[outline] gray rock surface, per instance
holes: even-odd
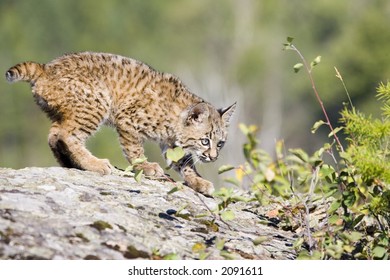
[[[295,257],[292,234],[272,226],[253,210],[260,207],[254,202],[237,202],[231,204],[226,208],[236,214],[234,219],[226,221],[212,211],[218,208],[219,199],[208,198],[198,194],[184,186],[175,192],[169,193],[177,184],[144,179],[139,183],[130,177],[123,177],[115,175],[101,176],[95,173],[56,167],[48,168],[0,169],[0,259],[132,259],[136,258],[153,259],[171,258],[186,259],[231,259],[291,259]]]

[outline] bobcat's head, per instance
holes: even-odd
[[[188,108],[181,114],[180,134],[175,144],[181,147],[187,154],[191,154],[195,161],[201,160],[203,162],[213,162],[218,158],[219,152],[226,142],[227,138],[229,123],[232,115],[236,107],[236,103],[226,108],[216,110],[210,103],[201,102]]]

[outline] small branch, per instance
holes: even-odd
[[[311,72],[313,67],[309,67],[309,66],[306,60],[299,50],[292,44],[289,44],[290,48],[296,52],[302,61],[307,72],[312,86],[312,88],[316,96],[318,103],[319,103],[326,120],[326,125],[330,128],[331,132],[335,131],[331,123],[326,110],[317,90],[315,84],[314,79]],[[332,133],[342,153],[343,151],[344,153],[344,149],[336,133]]]

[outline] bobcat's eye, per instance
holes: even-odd
[[[210,140],[208,138],[205,138],[201,139],[201,144],[205,146],[209,146],[210,144]]]
[[[218,148],[222,148],[224,146],[225,142],[226,141],[219,141],[217,145]]]

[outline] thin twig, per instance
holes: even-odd
[[[292,50],[293,50],[298,54],[301,59],[308,74],[312,87],[313,90],[319,103],[326,120],[326,125],[330,128],[331,132],[335,132],[329,118],[327,112],[321,99],[316,88],[313,76],[312,77],[311,70],[313,70],[309,66],[306,60],[299,50],[292,44],[290,46]],[[342,153],[343,151],[344,153],[344,149],[336,133],[332,133]]]
[[[345,84],[342,76],[336,67],[334,67],[334,68],[336,72],[336,77],[341,81],[348,98],[349,102],[351,106],[351,108],[354,108],[354,106],[350,97],[349,91],[348,90]]]

